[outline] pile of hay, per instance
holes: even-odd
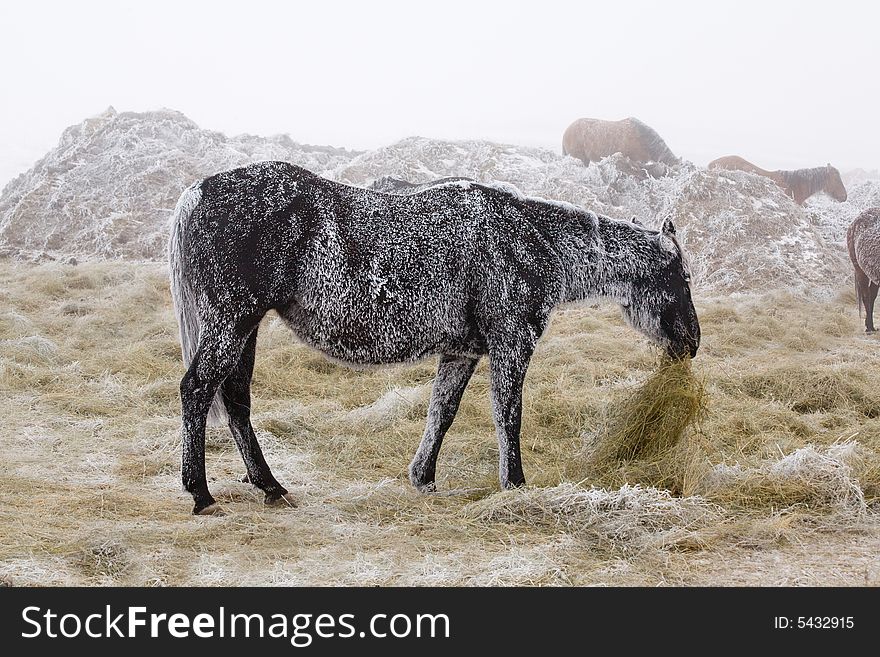
[[[848,441],[823,448],[810,444],[776,460],[767,460],[754,467],[720,464],[714,467],[705,481],[706,494],[714,500],[727,506],[739,508],[757,507],[788,508],[796,506],[835,510],[839,515],[861,517],[867,510],[865,496],[859,481],[859,475],[867,472],[867,451],[856,442]]]
[[[708,409],[704,384],[694,375],[689,359],[679,361],[666,361],[641,385],[610,405],[603,428],[588,447],[584,480],[594,484],[617,487],[627,483],[661,487],[679,495],[693,494],[708,465],[698,431],[688,432],[689,427],[697,427]]]
[[[593,487],[588,489],[571,483],[564,483],[550,488],[536,487],[502,492],[468,504],[463,510],[464,516],[486,522],[516,522],[534,527],[549,527],[558,528],[598,547],[626,552],[665,547],[693,539],[695,532],[718,521],[721,516],[721,509],[703,498],[696,496],[680,498],[673,497],[668,491],[627,485],[611,490]]]

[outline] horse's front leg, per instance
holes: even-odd
[[[499,449],[499,478],[502,488],[507,489],[523,486],[525,481],[522,465],[520,447],[520,437],[522,406],[522,390],[528,365],[534,349],[535,340],[530,336],[520,336],[511,340],[506,340],[490,345],[489,356],[490,360],[491,392],[494,419]]]
[[[479,359],[463,356],[444,355],[441,356],[436,377],[434,381],[425,430],[419,447],[409,467],[409,477],[412,484],[422,492],[431,492],[435,490],[435,477],[436,463],[444,436],[451,425],[458,409],[463,393],[471,377]]]

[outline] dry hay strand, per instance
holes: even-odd
[[[534,487],[497,493],[466,505],[462,511],[466,517],[487,522],[517,523],[540,528],[556,528],[602,548],[617,552],[632,553],[651,548],[660,549],[690,540],[695,531],[717,523],[722,518],[722,509],[698,496],[675,498],[668,491],[626,484],[615,490],[594,487],[586,488],[570,482],[553,487],[543,488]]]
[[[97,578],[101,577],[114,579],[123,575],[131,566],[130,557],[125,547],[114,541],[106,540],[100,543],[83,546],[75,559],[76,564],[81,572],[88,577]]]
[[[707,402],[704,383],[693,374],[689,359],[678,361],[666,361],[641,385],[610,405],[603,429],[588,448],[584,479],[602,485],[615,487],[627,483],[666,488],[675,494],[686,495],[694,491],[708,465],[703,435],[698,431],[689,432],[688,428],[697,427],[706,414]]]

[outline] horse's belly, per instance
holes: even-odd
[[[312,310],[294,302],[280,313],[299,339],[334,359],[358,365],[376,365],[416,361],[432,354],[453,350],[464,340],[461,330],[452,327],[448,317],[423,311],[418,313],[406,312],[396,308],[373,305],[365,307],[348,306],[340,308],[335,306]]]
[[[856,239],[854,243],[858,264],[872,282],[876,283],[880,283],[880,227],[872,227],[872,229],[863,231]]]

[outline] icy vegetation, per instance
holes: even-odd
[[[263,137],[248,135],[228,137],[218,132],[201,129],[192,121],[177,111],[163,110],[141,113],[117,112],[112,108],[64,131],[57,147],[50,151],[28,171],[8,183],[0,196],[0,249],[36,258],[43,253],[81,257],[162,259],[167,244],[166,221],[181,192],[195,180],[226,169],[261,160],[283,160],[295,162],[318,173],[325,173],[357,154],[343,149],[297,144],[286,135]]]
[[[811,198],[804,209],[794,203],[769,179],[739,171],[709,171],[686,162],[669,168],[666,176],[655,178],[623,156],[612,156],[586,167],[578,160],[550,150],[478,141],[446,141],[414,137],[366,153],[297,144],[285,135],[268,138],[249,136],[230,137],[203,129],[178,112],[116,113],[113,109],[65,130],[58,146],[26,172],[8,184],[0,197],[0,252],[34,260],[49,258],[119,258],[163,260],[167,219],[180,192],[194,180],[215,172],[257,160],[278,159],[296,163],[322,175],[359,186],[389,175],[420,183],[454,175],[511,183],[527,194],[571,202],[615,218],[639,217],[645,224],[657,226],[665,215],[673,216],[689,254],[699,289],[724,293],[787,288],[822,297],[847,284],[850,268],[842,240],[847,224],[864,208],[880,204],[880,181],[869,172],[852,172],[848,202],[838,204],[823,195]]]
[[[876,179],[866,179],[847,185],[848,199],[842,203],[838,203],[823,195],[817,195],[807,201],[805,209],[812,222],[818,227],[826,241],[845,246],[845,237],[847,228],[857,215],[868,208],[880,206],[880,178]]]

